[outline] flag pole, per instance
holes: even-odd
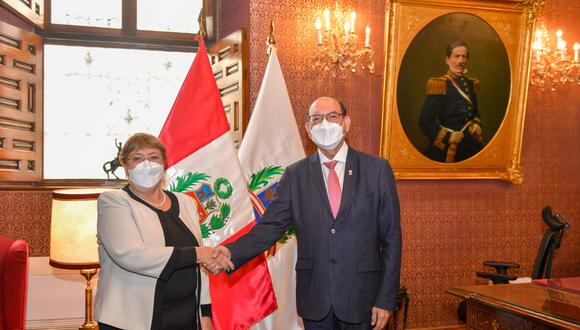
[[[270,30],[269,35],[266,41],[266,45],[268,46],[267,51],[267,55],[270,55],[272,51],[272,48],[274,48],[276,43],[274,35],[274,31],[275,27],[274,20],[271,20],[270,26]]]
[[[207,36],[207,28],[206,19],[204,11],[204,7],[203,6],[200,10],[200,12],[198,18],[199,29],[198,34],[197,34],[200,39],[205,39]]]

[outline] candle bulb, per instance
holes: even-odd
[[[366,48],[370,48],[370,34],[371,30],[370,26],[367,25],[367,26],[365,30],[365,46]]]
[[[351,20],[350,25],[351,31],[354,33],[356,33],[355,28],[356,12],[352,11],[350,15]]]
[[[532,49],[535,50],[536,60],[538,63],[540,60],[540,55],[541,45],[541,41],[537,40],[533,42]]]
[[[566,60],[566,42],[562,40],[561,43],[561,60],[564,61]]]
[[[322,45],[322,40],[321,23],[320,18],[317,18],[315,25],[317,32],[318,45]]]
[[[348,21],[344,24],[345,41],[347,43],[349,42],[350,32],[350,25]]]
[[[537,29],[535,33],[535,39],[534,43],[536,46],[536,48],[535,49],[539,51],[540,50],[543,48],[542,39],[543,34],[541,30],[539,29]]]
[[[573,46],[574,54],[574,62],[577,63],[579,62],[579,56],[580,44],[576,42],[575,42]]]
[[[325,24],[325,28],[328,32],[330,29],[330,12],[328,8],[325,8],[324,13]]]

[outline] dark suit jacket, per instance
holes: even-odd
[[[333,218],[325,186],[318,153],[290,165],[283,174],[274,198],[260,222],[246,235],[227,245],[232,254],[232,261],[237,268],[271,246],[291,224],[296,224],[298,247],[298,259],[296,265],[297,279],[296,290],[298,314],[305,319],[318,320],[324,318],[332,307],[337,317],[343,321],[355,323],[368,322],[371,318],[372,305],[393,311],[396,307],[396,297],[399,287],[401,251],[400,209],[393,173],[386,160],[349,149],[346,163],[341,204],[337,219]]]

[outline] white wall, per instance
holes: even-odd
[[[85,304],[84,297],[85,280],[78,270],[67,270],[54,268],[50,266],[48,257],[30,257],[29,263],[28,302],[27,308],[26,325],[26,329],[41,329],[45,330],[56,329],[62,330],[67,329],[77,329],[84,321],[84,308]],[[98,274],[92,279],[93,295],[96,291],[96,286],[98,278]]]

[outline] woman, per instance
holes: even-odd
[[[98,218],[97,231],[101,269],[95,302],[95,315],[101,330],[112,329],[180,329],[211,329],[211,309],[207,276],[200,269],[198,263],[215,273],[233,265],[223,257],[212,259],[211,249],[203,246],[197,210],[192,199],[188,195],[161,190],[164,184],[166,153],[163,143],[152,134],[138,133],[128,139],[122,149],[119,158],[128,179],[128,184],[120,190],[108,191],[101,194],[98,201]]]

